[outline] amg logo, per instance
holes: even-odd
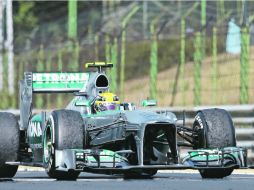
[[[40,122],[30,122],[28,129],[28,136],[33,137],[38,137],[42,136],[42,133],[41,126]]]
[[[201,129],[203,129],[203,124],[201,119],[199,115],[198,114],[195,118],[195,120],[197,120],[200,125]]]

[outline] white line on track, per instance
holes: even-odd
[[[161,170],[157,173],[176,173],[191,174],[199,174],[199,171],[197,170],[192,170],[186,169],[188,170]],[[250,175],[254,175],[254,169],[238,169],[234,170],[232,174]]]
[[[55,179],[50,179],[52,178],[44,179],[28,178],[14,178],[13,181],[20,182],[45,182],[58,181]],[[82,179],[78,179],[75,181],[80,182],[78,181],[85,182],[93,182],[100,181],[98,182],[114,181],[123,181],[123,179],[121,178],[104,179],[98,178],[100,179],[93,178],[95,179],[84,179],[80,178]]]
[[[188,170],[159,170],[158,173],[184,173],[188,174],[193,173],[194,175],[194,173],[198,174],[199,173],[198,170],[190,170],[186,169]]]
[[[56,181],[56,179],[50,179],[52,178],[45,179],[41,179],[27,178],[13,178],[13,181],[22,182],[43,182]]]
[[[254,177],[250,176],[243,177],[239,176],[232,176],[229,178],[234,179],[254,179]]]
[[[93,179],[87,178],[79,178],[75,181],[78,182],[108,182],[112,181],[117,182],[121,182],[125,180],[122,178],[109,178],[105,179],[99,178],[91,178]],[[49,178],[41,179],[42,178],[35,179],[37,178],[14,178],[13,181],[18,182],[50,182],[57,181],[57,180]],[[231,176],[227,179],[230,180],[254,180],[254,176]],[[204,179],[200,178],[186,178],[183,180],[188,181],[201,181]],[[181,181],[184,179],[176,177],[172,178],[168,177],[170,178],[167,179],[177,181]],[[156,176],[151,180],[157,180],[155,181],[161,180],[161,178]]]
[[[108,181],[122,181],[125,179],[121,178],[119,178],[115,179],[117,178],[107,179],[103,179],[99,178],[101,179],[97,179],[93,178],[95,179],[77,179],[77,181],[85,181],[89,182],[100,181],[105,181],[103,182]]]
[[[159,170],[158,173],[184,173],[188,174],[192,173],[195,174],[199,174],[199,171],[197,170],[185,169],[187,170]],[[19,168],[19,172],[29,172],[44,171],[46,170],[42,168],[34,167],[20,166]],[[254,169],[238,169],[234,170],[233,174],[243,174],[254,175]]]

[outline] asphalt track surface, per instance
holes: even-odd
[[[11,180],[4,179],[0,180],[0,190],[45,190],[49,189],[56,190],[80,190],[78,189],[87,190],[137,190],[158,190],[162,189],[173,190],[182,190],[186,189],[201,190],[254,190],[254,172],[251,174],[233,174],[229,177],[222,179],[202,179],[198,173],[191,173],[161,172],[157,173],[154,177],[147,179],[124,179],[120,176],[112,176],[83,173],[76,181],[57,181],[53,179],[48,178],[45,172],[40,171],[35,172],[27,171],[19,171],[13,179]]]

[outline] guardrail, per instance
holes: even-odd
[[[250,105],[237,105],[215,106],[210,106],[188,107],[159,107],[141,108],[144,109],[148,109],[154,111],[158,113],[172,112],[176,114],[177,118],[182,121],[184,111],[186,117],[185,121],[187,125],[191,126],[196,113],[198,110],[212,108],[221,108],[227,110],[231,115],[236,128],[237,145],[243,147],[254,149],[254,104]],[[10,109],[8,110],[1,110],[3,111],[10,112],[16,115],[17,116],[19,116],[19,110],[14,109]],[[39,113],[43,110],[38,109],[34,109],[32,113]],[[47,110],[50,111],[52,110]]]

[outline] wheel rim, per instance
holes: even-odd
[[[195,125],[194,123],[193,132],[193,148],[196,149],[201,148],[205,148],[204,130],[196,123]]]
[[[49,161],[53,152],[53,144],[52,131],[51,122],[49,121],[46,127],[45,133],[44,134],[43,147],[44,157],[43,155],[44,159],[44,163],[49,163]]]

